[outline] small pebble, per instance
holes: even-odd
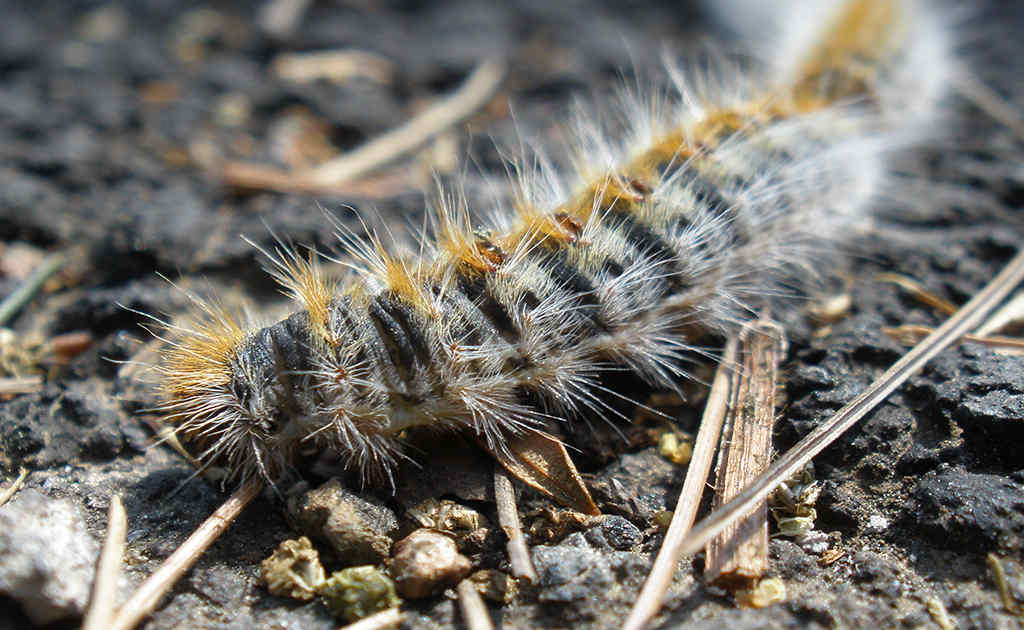
[[[869,519],[864,529],[865,533],[881,533],[887,530],[889,526],[889,520],[883,516],[878,514],[873,514]]]
[[[288,510],[298,529],[314,538],[322,539],[332,547],[346,564],[380,564],[387,559],[399,527],[398,519],[390,509],[378,503],[369,501],[344,488],[338,480],[334,479],[315,489],[307,492],[289,501]]]
[[[455,541],[440,532],[420,528],[395,544],[394,554],[391,567],[391,574],[401,595],[411,599],[421,598],[436,594],[457,583],[469,573],[471,566],[469,559],[459,553]]]
[[[99,545],[88,533],[83,519],[77,508],[69,501],[50,498],[35,489],[25,489],[0,509],[0,593],[18,601],[25,613],[35,624],[42,625],[82,614],[88,599]]]
[[[622,516],[613,515],[603,518],[597,526],[587,530],[585,534],[586,540],[594,547],[598,549],[609,549],[621,551],[629,550],[642,542],[643,535],[638,528]]]
[[[831,544],[830,536],[825,532],[818,530],[811,530],[796,538],[796,541],[800,548],[807,553],[814,555],[821,555],[828,551]]]
[[[270,593],[279,596],[288,597],[303,601],[312,601],[317,589],[325,581],[325,573],[318,554],[307,537],[301,537],[295,540],[287,540],[281,543],[271,556],[262,561],[260,576]]]
[[[753,588],[736,591],[735,596],[738,605],[745,608],[764,608],[786,600],[786,589],[785,584],[779,577],[761,579]]]
[[[348,622],[353,622],[375,613],[402,605],[402,601],[395,592],[395,583],[374,566],[357,566],[334,572],[318,589],[318,595],[332,613]]]
[[[659,438],[658,445],[659,453],[662,457],[671,462],[678,465],[684,465],[688,464],[692,456],[693,446],[692,442],[684,438],[674,432],[665,432]]]

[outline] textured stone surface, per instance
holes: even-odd
[[[648,565],[644,558],[628,552],[614,552],[604,553],[585,547],[564,544],[559,546],[539,546],[532,549],[532,556],[538,574],[537,591],[537,600],[545,606],[552,619],[559,618],[569,622],[592,622],[601,618],[604,613],[619,602],[632,596]]]
[[[937,544],[959,548],[967,547],[988,551],[1021,550],[1024,546],[1024,483],[996,475],[972,473],[957,468],[930,473],[921,479],[914,492],[917,520],[933,537]]]
[[[99,545],[88,533],[79,508],[66,499],[53,499],[34,489],[26,489],[0,509],[0,593],[16,600],[34,623],[41,624],[81,615],[88,600]]]
[[[611,515],[602,519],[598,525],[589,529],[585,534],[586,539],[594,548],[609,550],[627,551],[639,545],[643,541],[643,536],[640,530],[626,519],[620,516]]]

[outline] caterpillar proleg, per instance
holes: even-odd
[[[456,200],[441,204],[433,214],[433,231],[414,257],[341,233],[353,274],[339,285],[325,279],[319,258],[285,248],[271,256],[273,274],[300,307],[295,314],[269,327],[255,328],[208,304],[201,322],[176,336],[161,364],[164,413],[182,434],[202,444],[202,460],[223,460],[236,479],[259,475],[273,481],[303,444],[335,450],[364,474],[389,473],[400,453],[403,432],[418,426],[469,431],[499,452],[507,435],[542,430],[546,422],[604,413],[599,378],[608,369],[628,369],[656,387],[675,388],[687,377],[683,362],[702,335],[735,331],[756,299],[814,274],[888,186],[890,156],[932,130],[946,88],[950,49],[929,5],[911,0],[851,0],[803,4],[790,15],[814,5],[806,25],[773,33],[774,43],[787,49],[787,63],[716,81],[669,66],[673,88],[668,95],[629,94],[615,130],[579,119],[572,145],[574,170],[567,174],[545,166],[522,170],[514,208],[470,209]],[[482,214],[493,217],[490,227],[472,223]]]

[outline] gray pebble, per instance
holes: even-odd
[[[556,546],[536,546],[530,550],[539,577],[536,584],[538,601],[546,605],[556,606],[559,611],[559,618],[575,622],[600,618],[603,611],[619,602],[635,599],[637,588],[648,570],[648,561],[634,553],[614,551],[606,552],[590,549],[560,545]]]
[[[639,529],[623,516],[611,515],[602,519],[599,525],[587,530],[585,534],[586,540],[597,549],[607,549],[623,551],[631,549],[642,542],[642,534]]]
[[[25,489],[0,509],[0,592],[18,601],[33,622],[40,625],[82,614],[88,599],[99,545],[88,533],[83,519],[77,508],[70,501],[50,498],[35,489]]]

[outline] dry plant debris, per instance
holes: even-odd
[[[785,339],[781,328],[771,320],[760,319],[745,326],[739,334],[741,365],[732,375],[730,402],[723,431],[715,477],[713,508],[720,506],[737,494],[766,467],[771,455],[771,442],[776,410],[776,394],[779,384],[779,363],[785,352]],[[706,545],[705,579],[735,589],[752,590],[768,568],[768,536],[766,503],[760,502],[740,521],[720,533]],[[760,594],[750,596],[752,602]]]
[[[283,541],[271,556],[262,561],[260,569],[260,578],[271,594],[303,601],[311,601],[326,578],[323,566],[320,562],[318,553],[313,547],[309,539],[303,536],[297,539]]]

